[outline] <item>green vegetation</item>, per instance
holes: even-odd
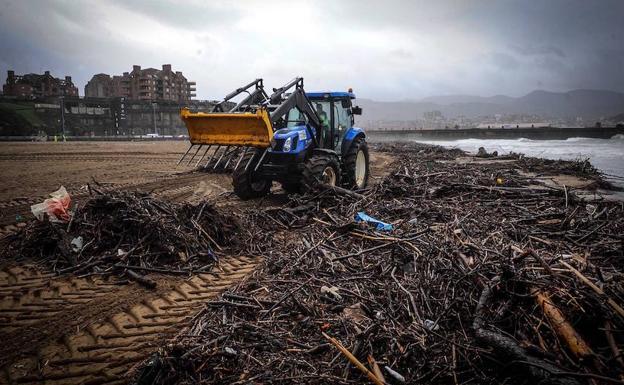
[[[43,121],[37,116],[33,103],[15,104],[17,103],[0,103],[0,135],[5,136],[9,136],[32,135],[36,134],[37,130],[45,125]]]

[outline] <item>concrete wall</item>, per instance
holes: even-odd
[[[60,135],[62,131],[62,118],[65,122],[65,134],[69,136],[126,136],[143,135],[151,133],[176,136],[188,134],[186,128],[179,116],[180,108],[187,107],[197,111],[210,111],[215,101],[189,101],[182,103],[171,101],[149,101],[129,100],[125,98],[66,98],[62,101],[58,98],[45,98],[34,100],[20,100],[12,98],[0,97],[0,105],[11,106],[15,113],[29,117],[28,122],[19,127],[11,127],[8,131],[6,125],[17,120],[0,117],[0,135],[35,135],[41,131],[49,135]],[[2,133],[3,121],[5,130],[11,134]],[[64,108],[62,114],[61,104]],[[11,112],[3,112],[7,115]]]
[[[624,134],[624,127],[604,127],[600,128],[590,127],[586,128],[572,127],[543,127],[545,128],[482,129],[478,128],[466,129],[422,130],[384,131],[366,130],[367,139],[372,142],[433,140],[437,141],[465,139],[513,139],[524,138],[536,140],[562,140],[574,137],[578,137],[599,138],[608,139],[618,134]]]

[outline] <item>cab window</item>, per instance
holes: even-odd
[[[313,104],[315,104],[315,108],[318,116],[319,116],[321,123],[322,127],[328,128],[330,127],[330,123],[331,103],[328,101],[317,101]]]
[[[287,116],[287,120],[286,125],[288,127],[294,127],[303,125],[307,124],[307,120],[305,114],[301,113],[301,112],[298,108],[294,107],[289,112]]]
[[[343,131],[351,127],[351,120],[350,116],[348,112],[348,108],[345,108],[342,102],[337,100],[334,104],[334,110],[336,125],[336,129]]]
[[[334,147],[338,147],[340,144],[346,132],[351,126],[351,117],[348,112],[348,103],[343,103],[343,100],[337,100],[333,102],[334,114],[335,135],[334,140]]]
[[[314,106],[321,123],[320,142],[322,148],[326,148],[326,146],[331,146],[331,109],[332,103],[329,101],[315,101]]]

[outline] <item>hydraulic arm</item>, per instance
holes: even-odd
[[[220,159],[226,157],[225,164],[229,163],[231,156],[239,152],[234,150],[241,147],[245,148],[245,153],[249,147],[264,149],[268,148],[279,121],[293,108],[297,107],[306,117],[309,125],[319,132],[321,125],[320,120],[307,97],[303,88],[303,78],[298,77],[279,88],[275,88],[270,96],[265,92],[262,79],[257,79],[227,95],[222,101],[215,105],[212,113],[192,112],[186,108],[181,111],[180,115],[188,129],[191,146],[177,163],[187,160],[187,166],[198,157],[197,166],[202,162],[212,146],[217,146],[214,152],[205,165],[206,167],[214,157]],[[223,111],[226,103],[245,92],[247,96],[226,112]],[[217,152],[222,149],[222,154],[219,158]],[[314,139],[317,144],[317,136],[311,135]],[[203,156],[199,156],[203,148]]]

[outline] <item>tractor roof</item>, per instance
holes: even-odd
[[[312,99],[335,98],[346,98],[355,99],[355,94],[351,92],[336,92],[327,91],[323,92],[306,92],[306,96]]]

